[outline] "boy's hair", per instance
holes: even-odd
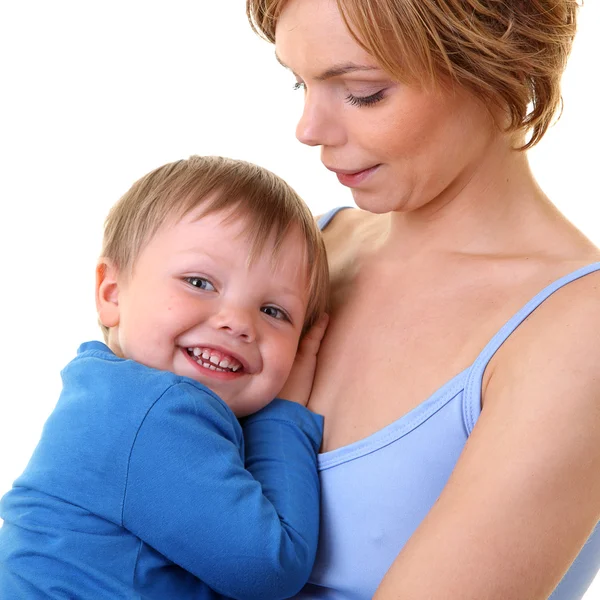
[[[180,160],[161,166],[139,179],[111,209],[105,223],[102,257],[109,259],[120,272],[131,273],[141,250],[165,222],[179,220],[192,211],[201,208],[201,217],[222,210],[230,212],[228,219],[243,219],[251,245],[251,253],[247,260],[252,263],[269,241],[274,243],[274,260],[288,233],[298,230],[304,241],[309,283],[307,309],[302,333],[306,332],[326,310],[329,287],[329,276],[325,247],[319,230],[309,209],[301,198],[285,181],[268,170],[248,162],[216,156],[192,156],[186,160]],[[102,326],[106,338],[109,330]]]
[[[448,81],[458,83],[486,102],[508,111],[508,132],[531,132],[531,136],[521,149],[526,149],[536,144],[544,135],[561,103],[560,82],[576,30],[578,0],[337,0],[339,10],[351,34],[362,48],[377,60],[395,80],[437,87]],[[270,42],[275,43],[275,31],[279,15],[288,0],[246,0],[247,15],[254,30]]]

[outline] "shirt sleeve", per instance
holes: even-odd
[[[213,395],[186,383],[177,383],[166,390],[150,409],[138,431],[130,456],[122,519],[123,526],[166,557],[190,572],[220,594],[232,598],[265,600],[290,597],[299,591],[308,578],[313,564],[318,534],[318,506],[319,487],[316,466],[316,457],[322,432],[322,420],[302,406],[278,399],[245,422],[248,469],[244,466],[242,433],[238,422],[228,408]]]

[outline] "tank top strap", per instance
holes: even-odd
[[[525,319],[531,314],[547,299],[558,290],[570,283],[593,272],[600,271],[600,261],[581,268],[562,277],[546,287],[535,296],[500,329],[484,348],[475,361],[470,369],[469,375],[465,386],[463,402],[463,418],[469,434],[472,430],[481,411],[481,389],[484,372],[490,360],[501,346]]]
[[[317,224],[320,230],[324,230],[331,221],[337,213],[345,209],[352,208],[351,206],[339,206],[330,210],[324,214],[318,219]]]

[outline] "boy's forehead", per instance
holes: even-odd
[[[278,232],[275,223],[265,225],[265,219],[258,215],[254,215],[243,210],[243,200],[233,207],[219,210],[211,210],[210,207],[196,209],[187,216],[188,222],[199,222],[203,220],[207,220],[224,233],[223,242],[231,240],[237,240],[250,246],[252,255],[268,254],[275,259],[285,250],[290,249],[298,253],[295,262],[304,263],[307,242],[302,234],[300,224],[294,223],[289,223],[284,232]]]
[[[174,218],[164,222],[155,233],[156,241],[171,248],[176,254],[191,253],[205,253],[216,258],[228,256],[230,260],[243,261],[250,267],[255,263],[268,263],[273,271],[284,276],[290,271],[308,270],[307,251],[307,243],[298,225],[293,224],[279,236],[274,226],[270,229],[262,227],[258,229],[251,216],[228,210],[209,211],[197,209],[179,218]],[[233,245],[241,252],[232,255],[230,251]]]

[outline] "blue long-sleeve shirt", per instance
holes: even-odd
[[[316,459],[322,433],[322,419],[296,403],[278,399],[244,421],[243,428],[221,398],[196,381],[116,357],[103,343],[91,342],[81,345],[77,357],[62,371],[63,391],[27,467],[0,503],[0,517],[5,521],[0,533],[0,596],[3,600],[48,598],[109,599],[115,598],[202,599],[223,597],[265,600],[293,596],[309,578],[318,539],[319,493]]]

